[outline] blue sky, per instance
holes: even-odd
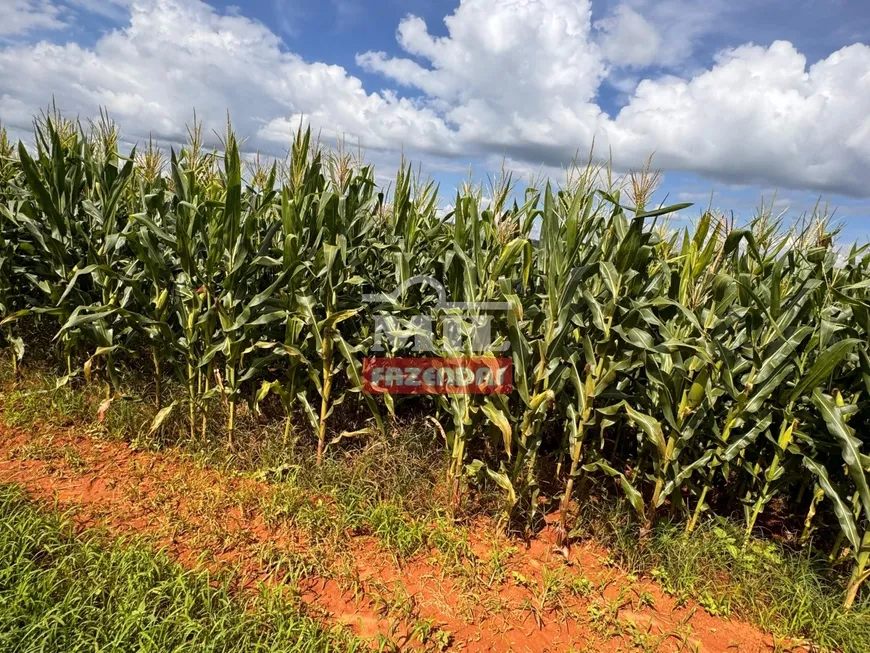
[[[654,150],[654,164],[665,171],[660,196],[672,201],[694,201],[728,211],[748,217],[764,199],[796,214],[810,210],[820,197],[837,209],[846,242],[870,240],[870,14],[864,0],[707,0],[385,0],[377,3],[358,0],[264,0],[206,3],[199,0],[0,0],[5,12],[0,29],[0,121],[14,134],[25,138],[29,116],[53,98],[64,111],[87,118],[106,106],[132,142],[154,135],[164,145],[180,139],[195,107],[208,128],[219,128],[228,109],[251,149],[280,155],[297,120],[307,120],[329,140],[341,136],[364,147],[368,157],[389,175],[404,151],[449,191],[469,175],[484,178],[505,163],[521,177],[538,172],[558,177],[575,152],[587,152],[594,139],[599,155],[611,153],[617,170],[637,169]]]

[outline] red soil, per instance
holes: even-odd
[[[329,623],[345,624],[361,637],[389,636],[404,650],[438,650],[442,641],[453,651],[541,652],[642,650],[726,652],[775,650],[774,638],[743,622],[711,616],[696,604],[680,605],[652,581],[633,579],[607,563],[607,552],[590,544],[574,545],[567,556],[555,549],[551,531],[545,530],[527,549],[520,544],[507,558],[504,578],[469,584],[466,579],[479,573],[474,567],[490,559],[499,537],[485,533],[485,526],[471,535],[472,559],[461,563],[466,574],[446,571],[432,553],[399,563],[374,537],[350,536],[345,553],[328,562],[332,567],[307,574],[297,587],[307,610]],[[270,524],[262,511],[263,501],[276,487],[251,479],[199,468],[180,452],[151,453],[132,450],[128,445],[64,432],[20,432],[0,427],[0,482],[20,484],[33,496],[70,510],[77,526],[104,528],[111,534],[140,536],[187,566],[238,570],[241,587],[255,588],[258,582],[283,583],[282,567],[269,563],[283,556],[307,554],[312,546],[307,536],[284,523]],[[557,573],[564,583],[583,576],[589,581],[586,597],[564,590],[541,603],[545,578]],[[414,630],[425,618],[443,638],[430,637],[424,647]],[[501,550],[512,544],[501,540]]]

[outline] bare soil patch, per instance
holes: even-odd
[[[239,591],[255,590],[259,583],[287,584],[289,598],[328,624],[344,625],[363,637],[389,639],[401,650],[425,650],[546,652],[644,650],[722,652],[783,650],[784,644],[748,624],[712,616],[697,604],[677,602],[653,582],[629,576],[612,564],[606,551],[589,543],[575,544],[568,553],[557,550],[549,528],[528,546],[502,538],[485,522],[469,532],[470,555],[447,566],[437,550],[399,561],[376,537],[350,534],[341,547],[327,551],[299,529],[269,518],[263,508],[277,487],[258,480],[200,468],[180,451],[135,452],[129,445],[47,427],[22,432],[3,427],[0,431],[0,482],[20,484],[34,497],[70,511],[77,526],[106,529],[111,535],[137,535],[155,547],[165,549],[184,566],[237,570]]]

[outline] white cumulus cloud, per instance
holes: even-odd
[[[596,23],[596,27],[602,32],[601,44],[603,53],[609,62],[619,65],[641,67],[648,66],[656,62],[662,49],[662,37],[659,32],[648,19],[627,5],[619,5],[612,14]]]
[[[35,30],[48,30],[59,29],[65,26],[62,14],[62,9],[48,0],[3,0],[2,13],[0,20],[0,38],[23,35]]]
[[[91,49],[72,43],[61,45],[42,42],[31,45],[13,45],[0,49],[0,114],[5,125],[26,130],[32,115],[54,97],[60,109],[71,115],[91,116],[103,105],[122,126],[128,137],[142,139],[150,134],[164,140],[181,140],[196,108],[209,129],[221,129],[228,109],[242,134],[286,143],[301,114],[331,133],[345,133],[360,139],[367,147],[387,147],[407,141],[422,150],[447,147],[453,135],[432,110],[388,93],[367,93],[360,81],[338,66],[305,62],[300,56],[282,50],[280,38],[263,24],[238,15],[222,15],[198,0],[138,0],[131,5],[129,25],[103,35]]]
[[[870,47],[859,43],[811,63],[790,42],[740,46],[721,52],[707,70],[690,63],[690,53],[726,5],[714,0],[707,15],[687,0],[626,0],[593,21],[591,0],[465,0],[445,19],[446,35],[437,35],[420,17],[406,16],[397,27],[398,56],[376,51],[358,53],[357,65],[384,80],[382,87],[366,89],[360,79],[341,66],[308,61],[292,51],[270,27],[236,12],[225,14],[198,0],[131,0],[126,21],[90,46],[14,40],[0,45],[0,121],[25,130],[32,115],[53,98],[66,112],[91,117],[104,105],[131,138],[181,139],[195,107],[209,129],[220,130],[227,109],[251,147],[281,152],[302,117],[330,138],[342,134],[369,150],[407,153],[441,161],[486,161],[503,156],[530,167],[562,165],[595,142],[599,153],[612,153],[619,168],[638,166],[655,150],[657,166],[695,172],[720,180],[867,195],[870,172]],[[601,93],[622,90],[621,108],[609,114],[602,109]],[[51,3],[13,0],[17,6],[49,8]],[[21,35],[34,28],[17,27]]]
[[[658,165],[702,173],[728,181],[748,182],[756,179],[783,186],[863,194],[870,169],[870,46],[859,44],[844,48],[812,66],[790,43],[779,41],[769,47],[743,46],[720,54],[713,69],[689,80],[672,77],[641,82],[630,102],[616,117],[610,129],[612,148],[630,157],[656,149]]]

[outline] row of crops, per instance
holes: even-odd
[[[357,416],[355,429],[383,429],[397,410],[422,411],[445,442],[454,497],[474,480],[488,479],[502,490],[511,524],[530,527],[547,504],[557,510],[560,535],[572,533],[571,503],[582,498],[578,488],[602,483],[625,496],[644,534],[662,516],[684,520],[688,532],[713,512],[744,517],[747,538],[771,509],[804,527],[802,538],[833,561],[852,556],[854,568],[844,601],[850,606],[866,576],[870,542],[870,458],[865,451],[870,385],[870,255],[866,247],[839,251],[824,220],[786,231],[765,213],[742,228],[707,211],[692,224],[667,217],[687,206],[648,207],[654,176],[645,171],[620,184],[598,166],[577,169],[560,188],[539,183],[521,193],[506,177],[491,184],[486,196],[469,186],[447,199],[403,164],[387,189],[376,183],[373,169],[341,151],[325,151],[300,129],[285,162],[267,166],[245,160],[229,128],[216,151],[206,147],[198,125],[185,146],[167,156],[150,145],[126,158],[118,155],[118,131],[105,120],[86,130],[59,117],[41,117],[31,147],[0,142],[0,314],[3,338],[17,366],[30,355],[29,333],[48,331],[68,374],[107,385],[109,400],[120,392],[122,370],[138,369],[159,410],[154,424],[183,419],[192,436],[207,430],[233,440],[240,406],[255,411],[267,398],[284,409],[288,428],[310,432],[320,455],[339,435],[338,412]],[[373,346],[375,317],[386,316],[413,337],[415,315],[444,311],[432,286],[416,283],[382,304],[364,304],[363,294],[390,293],[417,274],[437,278],[454,302],[507,302],[510,310],[492,313],[492,354],[513,357],[515,391],[509,395],[370,396],[362,392],[362,359]],[[474,353],[470,325],[462,345],[435,332],[434,349],[451,356]],[[409,342],[389,339],[387,355],[408,354]]]

